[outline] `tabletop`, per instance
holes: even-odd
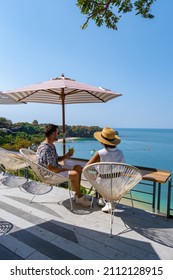
[[[163,170],[152,168],[137,166],[136,167],[141,171],[142,175],[142,179],[145,180],[147,180],[155,182],[161,183],[163,184],[167,182],[167,181],[171,176],[171,172],[169,171]]]

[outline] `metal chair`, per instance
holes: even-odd
[[[71,210],[73,210],[73,207],[71,195],[70,189],[71,191],[71,180],[68,178],[61,175],[61,173],[57,173],[53,172],[42,166],[37,163],[36,163],[35,159],[36,157],[36,153],[31,150],[22,148],[21,150],[20,148],[20,153],[23,158],[27,163],[35,174],[36,176],[39,180],[40,181],[44,183],[52,186],[56,186],[62,183],[67,182],[68,182],[68,187],[69,191],[70,201]],[[30,201],[30,204],[42,186],[40,183],[40,186],[35,193]]]
[[[92,185],[107,201],[107,202],[111,203],[111,208],[110,233],[112,237],[113,212],[112,202],[116,201],[114,202],[119,202],[123,196],[135,186],[142,178],[141,172],[135,167],[127,164],[111,162],[100,162],[98,163],[94,163],[87,166],[83,168],[83,173],[85,177]]]
[[[12,187],[19,186],[17,187],[24,185],[22,184],[26,184],[28,180],[27,177],[27,173],[26,168],[27,170],[28,165],[23,159],[20,154],[17,154],[5,149],[1,148],[0,149],[0,168],[3,173],[3,176],[1,180],[2,183],[7,186],[14,186]],[[20,173],[18,172],[23,169],[24,169],[25,179],[24,177],[20,177]],[[17,177],[9,173],[11,172],[17,172]],[[19,183],[20,181],[20,185]]]

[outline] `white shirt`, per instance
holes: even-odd
[[[104,148],[98,151],[100,158],[100,162],[116,162],[125,163],[125,159],[122,151],[116,148]]]

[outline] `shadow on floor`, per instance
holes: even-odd
[[[160,259],[151,245],[147,242],[116,236],[116,235],[111,238],[108,234],[82,227],[72,225],[54,220],[50,220],[25,229],[18,229],[15,231],[9,232],[0,237],[1,250],[0,253],[0,259],[48,259],[59,260],[100,259]],[[13,243],[8,248],[9,240]]]
[[[173,237],[172,233],[173,225],[173,220],[167,218],[163,216],[161,216],[147,212],[144,210],[139,209],[126,206],[122,205],[118,205],[117,212],[115,212],[115,215],[123,220],[124,223],[127,231],[135,231],[141,235],[153,241],[168,247],[173,248]],[[126,209],[128,209],[128,211],[122,211]]]

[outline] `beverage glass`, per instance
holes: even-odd
[[[69,150],[68,150],[70,157],[73,156],[74,152],[74,148],[73,147],[69,147]]]

